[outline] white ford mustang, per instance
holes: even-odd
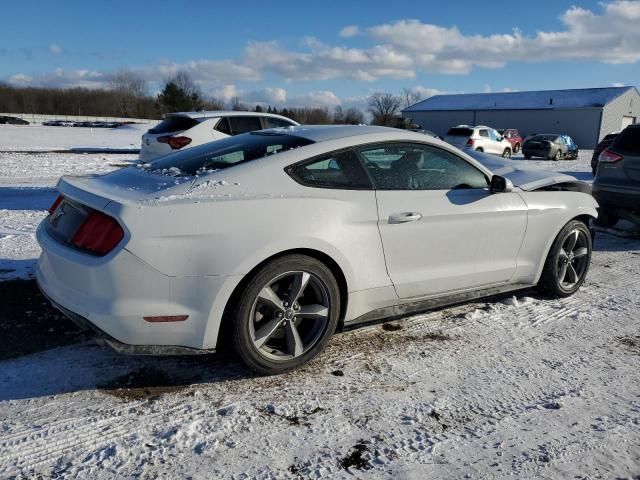
[[[42,250],[37,269],[38,284],[53,304],[80,325],[90,328],[118,351],[137,353],[209,353],[227,339],[247,366],[264,373],[279,373],[303,364],[322,351],[333,333],[347,325],[386,318],[536,285],[556,298],[573,294],[585,280],[593,248],[589,226],[597,207],[586,184],[566,175],[514,169],[515,162],[472,157],[433,137],[395,129],[361,126],[322,126],[266,130],[240,135],[169,155],[153,162],[99,176],[63,177],[58,184],[60,195],[36,233]]]

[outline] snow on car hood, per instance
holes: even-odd
[[[508,160],[500,157],[480,152],[471,151],[466,153],[494,173],[510,180],[514,186],[526,191],[535,190],[539,188],[551,185],[570,182],[582,182],[575,177],[562,173],[532,168],[522,168],[519,161]]]

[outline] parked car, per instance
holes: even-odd
[[[568,143],[567,136],[558,134],[537,134],[524,142],[522,149],[523,154],[525,159],[529,159],[533,157],[540,157],[552,160],[568,159],[572,157],[577,158],[578,151],[573,140],[570,140],[572,146]]]
[[[20,118],[11,116],[0,116],[0,124],[24,125],[29,125],[29,122]]]
[[[140,156],[141,161],[149,161],[184,148],[191,148],[205,143],[235,135],[268,128],[296,126],[298,123],[285,117],[267,113],[232,111],[202,111],[198,112],[184,112],[167,114],[162,122],[155,126],[142,136]]]
[[[55,126],[70,127],[74,126],[74,122],[65,120],[50,120],[48,121],[44,121],[41,125],[48,126]]]
[[[594,150],[591,161],[592,173],[595,177],[598,165],[598,160],[600,153],[611,145],[614,139],[618,136],[620,132],[616,131],[608,134],[600,141]]]
[[[138,167],[124,168],[105,175],[63,177],[58,184],[60,194],[36,232],[42,251],[36,271],[39,287],[55,306],[80,325],[90,329],[119,351],[134,353],[194,353],[212,351],[224,342],[232,344],[240,357],[251,369],[270,374],[286,371],[309,361],[323,350],[333,333],[343,327],[536,285],[551,297],[567,297],[579,289],[588,271],[592,247],[589,221],[597,215],[594,197],[565,187],[576,179],[559,173],[511,171],[500,177],[456,147],[425,135],[391,128],[366,126],[304,126],[247,133],[183,150]]]
[[[517,129],[498,129],[497,132],[507,140],[511,144],[513,153],[518,153],[521,149],[523,141],[522,137]]]
[[[511,157],[513,147],[510,142],[505,139],[495,130],[487,126],[478,126],[458,125],[458,126],[450,128],[445,137],[445,141],[461,149],[467,149],[499,155],[507,158]]]
[[[567,145],[567,154],[564,159],[574,160],[577,159],[579,154],[579,150],[578,146],[573,139],[573,138],[568,135],[561,135]]]
[[[593,194],[599,204],[598,224],[607,227],[613,227],[621,217],[640,223],[640,124],[634,124],[625,128],[599,156],[598,165],[593,185]]]

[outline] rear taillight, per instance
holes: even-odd
[[[602,163],[614,163],[619,161],[623,159],[623,156],[620,155],[605,149],[600,154],[598,158],[598,161]]]
[[[169,144],[172,149],[179,149],[191,143],[192,139],[188,137],[180,136],[175,137],[173,136],[165,136],[157,138],[157,141],[161,143]]]
[[[55,200],[51,206],[48,211],[50,213],[48,214],[53,214],[56,210],[64,198],[60,195],[55,199]]]
[[[468,146],[472,147],[474,144],[474,139],[471,138],[470,137],[466,143],[466,146]]]
[[[77,248],[91,252],[100,255],[104,255],[110,252],[122,239],[124,235],[124,231],[115,219],[100,212],[92,212],[86,218],[72,237],[70,243]]]

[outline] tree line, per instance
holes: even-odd
[[[147,82],[130,71],[122,70],[112,75],[108,88],[92,89],[79,87],[61,88],[22,87],[0,83],[0,112],[34,114],[118,117],[160,119],[166,113],[181,111],[216,110],[229,109],[239,111],[267,112],[282,115],[303,124],[362,124],[366,122],[365,115],[359,108],[337,106],[331,110],[327,107],[275,107],[259,104],[252,106],[243,103],[235,96],[228,105],[216,98],[205,96],[197,83],[193,81],[187,72],[182,71],[165,81],[162,89],[156,97],[149,95]],[[419,94],[406,88],[399,94],[377,92],[367,98],[367,110],[370,116],[370,123],[375,125],[398,126],[401,109],[419,101]]]

